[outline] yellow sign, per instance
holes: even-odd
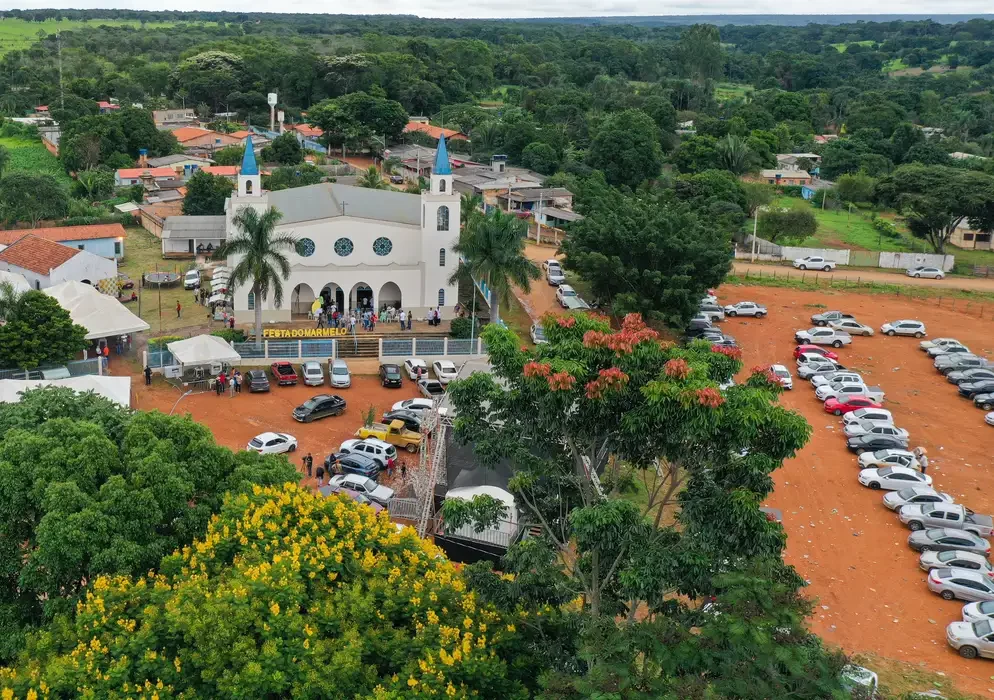
[[[310,338],[327,338],[348,335],[349,331],[344,327],[342,328],[315,328],[293,329],[263,329],[263,338],[299,339]]]

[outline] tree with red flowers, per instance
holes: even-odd
[[[492,324],[483,331],[494,374],[477,373],[450,386],[449,394],[456,411],[455,438],[473,444],[477,458],[485,464],[509,463],[513,474],[508,488],[515,496],[520,517],[542,534],[512,549],[502,569],[531,577],[548,565],[558,572],[541,574],[580,597],[578,624],[584,637],[579,652],[589,681],[596,667],[611,677],[602,687],[613,687],[618,673],[645,672],[645,666],[622,652],[624,672],[617,669],[618,642],[638,657],[649,653],[629,636],[650,629],[693,645],[689,628],[702,623],[673,594],[700,599],[726,589],[728,576],[759,568],[796,603],[792,611],[804,608],[795,593],[803,581],[779,558],[786,539],[781,525],[769,521],[758,507],[772,490],[771,473],[807,441],[811,429],[803,418],[776,403],[781,388],[764,367],[752,372],[745,382],[722,389],[742,368],[741,351],[699,341],[685,348],[665,341],[636,314],[628,315],[618,331],[599,319],[582,314],[543,318],[548,343],[532,351],[522,347],[514,333]],[[774,671],[770,685],[756,685],[766,697],[780,696],[787,685],[800,697],[831,697],[796,691],[799,673],[817,681],[825,676],[801,661],[781,670],[792,682],[781,686]],[[520,606],[527,597],[518,586],[506,599]],[[782,625],[796,626],[804,639],[803,613]],[[756,585],[754,573],[734,585]],[[495,579],[481,586],[491,592],[501,584]],[[537,654],[560,648],[546,642]],[[655,692],[676,687],[650,683]],[[696,656],[682,671],[686,672],[702,659]],[[752,650],[750,658],[761,658],[764,652]]]

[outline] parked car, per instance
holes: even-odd
[[[985,621],[994,618],[994,602],[986,601],[982,602],[976,602],[965,605],[962,610],[963,621],[972,623]]]
[[[301,375],[305,386],[322,386],[324,383],[324,376],[323,369],[320,363],[316,361],[307,361],[301,364]]]
[[[858,423],[864,421],[873,421],[893,424],[893,417],[890,411],[885,409],[860,409],[847,414],[843,418],[844,425],[848,425],[852,423]]]
[[[404,177],[401,175],[397,175],[395,174],[390,176],[390,180],[391,184],[404,184]]]
[[[188,290],[197,289],[200,287],[201,282],[200,271],[195,269],[187,271],[184,277],[184,289]]]
[[[926,327],[923,322],[915,320],[899,320],[891,322],[884,323],[881,328],[881,333],[890,336],[900,335],[913,336],[920,339],[926,335]]]
[[[871,453],[866,452],[859,456],[858,463],[859,468],[863,469],[875,467],[892,467],[894,466],[911,469],[917,469],[919,466],[916,456],[911,452],[902,448],[888,448]]]
[[[811,322],[816,326],[826,326],[831,323],[846,320],[855,320],[854,315],[835,310],[832,310],[814,314],[811,317]]]
[[[838,365],[827,358],[821,358],[814,361],[802,362],[798,358],[798,376],[802,379],[812,379],[817,376],[824,375],[828,375],[838,371]]]
[[[712,339],[712,347],[738,347],[736,339],[733,337],[728,335],[724,335],[721,339]]]
[[[395,420],[399,420],[404,423],[405,428],[412,431],[420,432],[422,423],[421,413],[405,409],[398,410],[392,410],[384,413],[381,422],[388,424]]]
[[[968,569],[981,572],[994,579],[994,567],[988,561],[984,555],[974,552],[954,550],[939,552],[928,551],[921,554],[918,567],[926,572],[936,568],[957,568]]]
[[[403,421],[395,420],[388,424],[382,423],[376,423],[360,426],[354,434],[361,439],[375,438],[383,442],[403,448],[412,453],[417,452],[421,444],[422,438],[421,433],[407,430]]]
[[[697,331],[705,329],[709,329],[713,327],[711,320],[705,315],[701,313],[697,313],[691,318],[688,324],[688,331]]]
[[[262,392],[266,392],[270,391],[270,384],[267,375],[263,370],[250,370],[245,373],[245,383],[249,390],[249,393]]]
[[[718,299],[716,295],[713,290],[709,290],[709,292],[700,300],[699,304],[718,304]]]
[[[379,365],[379,376],[382,386],[386,387],[401,388],[403,384],[399,366],[391,363]]]
[[[749,301],[744,301],[731,305],[726,305],[724,308],[725,315],[730,317],[741,316],[753,316],[759,318],[764,317],[768,312],[766,307]]]
[[[385,510],[384,506],[369,499],[366,495],[350,489],[329,482],[326,486],[319,487],[318,491],[323,495],[327,497],[334,495],[344,495],[356,502],[369,507],[376,513]]]
[[[919,348],[926,352],[930,348],[947,344],[954,344],[958,345],[963,343],[954,338],[941,337],[930,340],[924,340],[919,343]]]
[[[298,380],[297,375],[291,363],[283,361],[279,362],[275,362],[271,364],[271,372],[278,385],[296,385]]]
[[[975,396],[973,400],[975,406],[983,410],[988,411],[994,409],[994,393],[983,393]]]
[[[930,487],[920,486],[914,486],[896,491],[891,491],[884,495],[883,502],[888,509],[895,511],[906,505],[930,503],[952,503],[954,499],[951,495],[939,492]]]
[[[961,550],[975,552],[987,556],[990,552],[990,545],[988,541],[975,535],[959,530],[949,530],[942,528],[924,530],[910,533],[908,543],[913,550],[921,552],[928,551],[938,551]]]
[[[246,446],[246,450],[256,452],[260,454],[277,454],[290,452],[294,452],[297,448],[297,439],[291,435],[284,433],[268,432],[264,432],[253,438]]]
[[[417,383],[419,392],[424,396],[428,398],[432,398],[440,396],[445,393],[445,389],[442,383],[436,380],[423,379]]]
[[[985,358],[970,354],[959,353],[951,355],[941,355],[935,359],[933,366],[941,373],[946,374],[955,371],[977,368],[991,368],[993,365]]]
[[[440,360],[433,363],[432,368],[434,375],[442,385],[446,385],[450,382],[458,378],[458,370],[453,362],[445,360]]]
[[[932,478],[915,470],[902,467],[884,467],[882,468],[868,468],[859,470],[858,480],[861,484],[875,490],[881,489],[886,490],[900,490],[910,486],[924,485],[931,486]]]
[[[851,384],[861,384],[865,383],[861,374],[851,370],[837,370],[828,374],[815,376],[811,378],[811,383],[816,389],[825,385],[831,385],[844,383]]]
[[[994,379],[983,379],[978,381],[966,382],[959,385],[958,392],[961,396],[972,399],[979,395],[987,395],[994,392]]]
[[[569,308],[569,304],[567,303],[566,298],[571,297],[578,297],[576,292],[570,285],[560,284],[556,291],[556,299],[563,308]]]
[[[917,266],[906,271],[907,276],[915,278],[920,278],[943,279],[945,274],[942,270],[936,267],[926,266]]]
[[[957,650],[962,658],[973,659],[978,657],[985,658],[994,658],[994,625],[988,620],[973,623],[965,622],[953,622],[947,625],[946,636],[948,645]]]
[[[994,531],[994,521],[990,516],[977,514],[962,505],[946,503],[936,503],[934,504],[916,504],[903,506],[899,513],[901,522],[907,524],[911,530],[939,527],[966,531],[981,537],[989,537]]]
[[[376,438],[367,438],[365,439],[350,439],[341,443],[339,452],[345,454],[353,453],[362,455],[376,462],[380,470],[385,470],[397,461],[397,452],[395,446]]]
[[[370,478],[356,474],[342,474],[331,477],[331,483],[337,485],[353,490],[365,495],[373,501],[385,506],[387,505],[394,495],[394,490],[388,487],[380,485],[374,480]]]
[[[294,419],[300,422],[309,422],[330,416],[340,416],[345,412],[346,402],[341,396],[322,394],[309,399],[295,409],[292,414]]]
[[[931,570],[926,579],[929,590],[940,595],[944,599],[950,601],[956,599],[968,601],[994,601],[994,581],[990,581],[985,574],[969,569],[941,568]]]
[[[555,266],[559,268],[560,264],[559,260],[552,258],[554,259],[547,259],[541,263],[541,267],[543,271],[547,271],[550,266]]]
[[[948,382],[958,385],[962,383],[973,382],[989,379],[994,379],[994,369],[981,367],[963,370],[952,371],[946,375]]]
[[[959,343],[950,343],[941,346],[937,346],[927,349],[926,354],[933,359],[940,355],[954,353],[971,353],[968,347]]]
[[[785,390],[791,390],[793,385],[792,381],[792,377],[788,368],[780,364],[775,364],[770,367],[770,370],[773,375]]]
[[[795,341],[800,344],[830,345],[836,348],[851,344],[852,340],[851,336],[847,333],[835,330],[831,328],[820,328],[816,327],[805,331],[797,331],[794,335]]]
[[[876,421],[868,420],[854,423],[849,423],[844,426],[844,434],[848,437],[856,437],[868,434],[894,436],[899,437],[906,441],[910,438],[907,430],[894,426],[890,421]]]
[[[878,698],[877,691],[879,684],[878,675],[870,669],[852,664],[846,664],[839,673],[839,680],[844,690],[850,697],[867,698],[874,700]]]
[[[807,256],[793,260],[793,267],[802,270],[813,269],[818,270],[829,271],[835,268],[837,263],[826,259],[820,256]]]
[[[380,474],[383,469],[378,461],[367,455],[356,453],[336,453],[334,456],[337,462],[337,470],[344,474],[351,474],[369,478],[374,480],[378,480]]]
[[[349,388],[351,385],[351,374],[347,362],[343,359],[339,358],[332,361],[329,373],[329,382],[332,388]]]
[[[861,323],[853,319],[846,319],[829,323],[828,327],[832,329],[853,335],[866,336],[874,336],[874,330],[869,326]]]
[[[426,377],[427,377],[429,372],[427,363],[423,360],[419,358],[409,358],[404,361],[404,370],[407,375],[412,381],[416,381],[420,378]],[[422,372],[419,378],[418,374],[419,368]]]
[[[867,396],[857,395],[853,396],[844,396],[837,398],[831,398],[824,402],[824,410],[829,413],[839,416],[861,408],[881,408],[881,405]]]
[[[881,434],[867,434],[858,436],[847,438],[847,449],[857,454],[862,454],[865,452],[874,452],[884,449],[898,449],[907,448],[908,444],[908,438],[899,435]]]
[[[994,426],[994,411],[991,412],[985,415],[985,420],[986,424]]]
[[[542,325],[537,323],[531,324],[530,335],[533,343],[536,345],[549,344]]]
[[[698,312],[708,318],[712,323],[725,320],[725,316],[723,307],[716,304],[701,304]]]
[[[561,284],[565,281],[565,277],[559,262],[553,259],[551,259],[544,262],[543,265],[546,275],[547,282],[553,286],[557,286]]]
[[[831,398],[838,398],[844,396],[854,396],[859,395],[868,397],[878,402],[882,402],[886,396],[880,387],[875,386],[871,387],[861,383],[837,382],[832,384],[826,384],[818,387],[815,393],[818,400],[825,401]]]
[[[818,345],[802,343],[796,346],[793,352],[793,357],[795,360],[799,359],[800,355],[806,353],[812,353],[820,355],[834,361],[838,361],[838,354],[831,350],[823,348]]]
[[[432,399],[426,398],[413,398],[394,403],[391,410],[409,410],[423,416],[423,412],[434,409],[434,403]],[[445,415],[447,409],[441,407],[439,411],[441,415]]]

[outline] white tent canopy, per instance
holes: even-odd
[[[112,337],[149,330],[150,326],[115,299],[99,292],[90,286],[73,281],[69,281],[42,291],[55,299],[62,307],[68,311],[73,322],[87,329],[86,339],[90,340]]]
[[[242,360],[240,356],[229,344],[219,337],[208,335],[201,335],[167,344],[167,348],[180,365],[194,365],[224,363],[231,363]]]
[[[22,392],[32,389],[51,386],[70,388],[81,393],[91,391],[112,401],[124,407],[130,407],[131,378],[128,376],[84,375],[67,379],[51,380],[0,380],[0,403],[18,403],[22,398]]]

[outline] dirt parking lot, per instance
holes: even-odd
[[[947,674],[961,691],[988,695],[994,693],[994,663],[963,660],[945,644],[945,624],[959,618],[963,602],[946,602],[928,590],[915,553],[907,547],[908,530],[881,504],[882,492],[872,491],[857,483],[856,456],[847,451],[839,419],[824,412],[809,383],[795,377],[795,390],[785,393],[782,403],[802,413],[813,427],[813,438],[800,454],[775,473],[776,488],[767,505],[782,509],[789,538],[785,558],[811,583],[807,593],[818,600],[811,627],[827,641],[851,652],[870,652]],[[994,512],[994,429],[984,423],[983,415],[933,368],[915,339],[877,335],[857,338],[839,353],[843,365],[860,370],[870,383],[881,386],[898,425],[910,431],[913,444],[927,448],[934,485],[978,512]],[[994,354],[994,323],[937,307],[880,296],[751,287],[725,286],[718,291],[721,303],[749,300],[765,304],[771,313],[764,320],[730,319],[721,325],[743,348],[746,371],[757,364],[782,363],[793,371],[793,331],[810,327],[810,316],[826,308],[844,310],[877,329],[884,321],[915,317],[927,323],[929,337],[953,336],[970,346],[975,353]]]

